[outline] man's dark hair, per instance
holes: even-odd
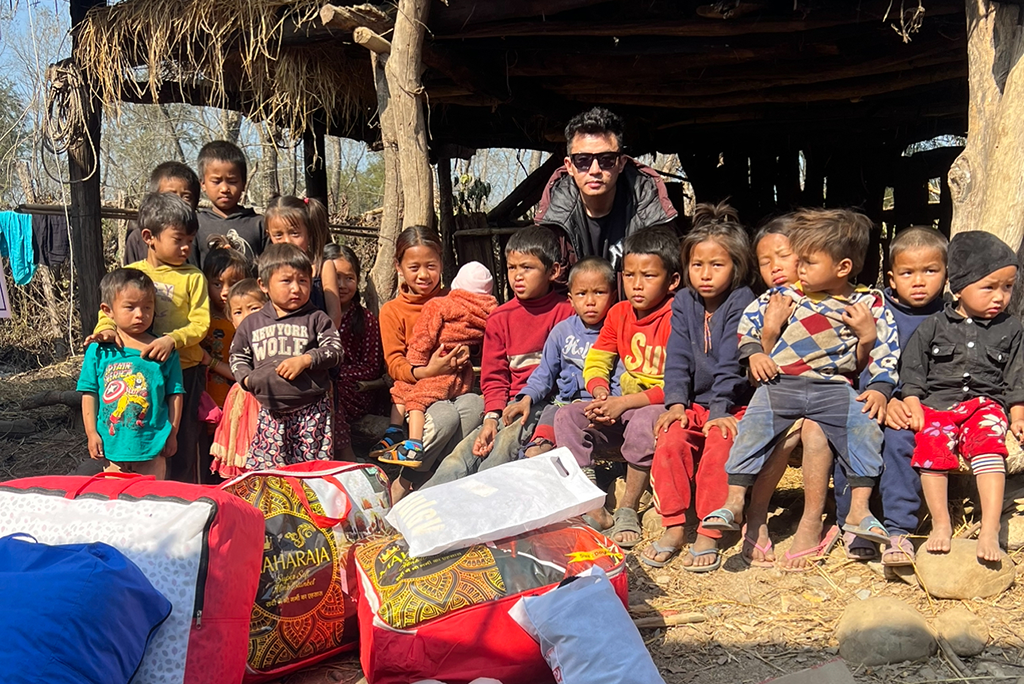
[[[636,232],[630,235],[625,239],[623,247],[624,257],[631,254],[646,255],[654,255],[659,257],[669,276],[681,273],[680,239],[674,232],[663,227],[651,227]]]
[[[129,288],[135,288],[149,294],[155,298],[155,286],[150,276],[140,270],[133,268],[118,268],[106,274],[101,280],[100,284],[101,302],[112,308],[118,294]]]
[[[192,208],[197,209],[200,193],[200,182],[198,177],[192,169],[183,163],[175,161],[168,161],[160,164],[154,168],[149,178],[149,192],[154,193],[158,192],[161,181],[168,179],[175,179],[185,181],[192,195]]]
[[[259,278],[264,287],[268,286],[272,275],[281,268],[289,267],[307,274],[312,278],[313,272],[312,262],[307,254],[295,245],[285,243],[271,244],[264,250],[258,260]]]
[[[143,199],[139,206],[137,222],[141,230],[149,230],[152,236],[156,237],[164,230],[168,228],[181,228],[188,235],[195,235],[198,230],[198,221],[196,213],[188,204],[177,195],[172,193],[149,193]]]
[[[578,135],[596,135],[611,134],[615,136],[620,151],[624,150],[624,121],[620,116],[603,107],[594,107],[575,116],[568,122],[565,131],[567,153],[571,153],[571,149],[574,138]]]
[[[227,141],[217,140],[206,144],[201,149],[197,158],[197,170],[200,178],[205,178],[206,166],[213,161],[233,164],[238,170],[243,183],[247,183],[247,161],[245,155],[239,147]]]
[[[550,229],[535,226],[521,229],[513,234],[506,245],[505,250],[506,259],[513,251],[538,257],[545,269],[549,269],[561,259],[561,249],[557,240]]]

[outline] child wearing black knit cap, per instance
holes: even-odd
[[[904,401],[910,410],[916,445],[912,464],[921,475],[923,493],[932,518],[932,530],[925,547],[930,553],[950,551],[952,530],[947,497],[947,474],[959,467],[959,456],[971,465],[980,495],[981,523],[976,552],[980,561],[999,561],[1002,555],[998,539],[1005,481],[1006,438],[1008,429],[1018,440],[1024,438],[1024,326],[1007,312],[1018,268],[1016,254],[997,237],[981,230],[958,233],[949,243],[948,260],[949,285],[956,301],[920,324],[903,352],[901,371]]]

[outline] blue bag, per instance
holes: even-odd
[[[0,538],[0,681],[6,684],[65,683],[123,684],[130,681],[140,664],[150,638],[171,613],[171,603],[153,587],[137,566],[114,548],[102,543],[58,545],[39,544],[27,535],[12,535]]]

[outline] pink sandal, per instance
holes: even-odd
[[[744,541],[750,544],[756,550],[762,553],[766,558],[773,548],[773,543],[770,538],[764,547],[757,542],[757,538],[752,538],[748,535],[746,525],[743,526],[743,535]],[[741,558],[748,566],[758,568],[771,568],[775,567],[775,560],[757,560],[741,552]]]
[[[788,561],[809,556],[815,557],[810,564],[801,568],[796,568],[780,567],[779,569],[784,572],[795,573],[803,573],[823,564],[839,539],[840,531],[838,526],[833,525],[826,532],[817,546],[792,554],[788,551],[784,554],[784,558]]]

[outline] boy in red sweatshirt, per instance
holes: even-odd
[[[485,412],[482,426],[466,437],[440,465],[425,487],[453,481],[478,471],[506,463],[516,456],[524,440],[531,435],[543,403],[521,420],[508,406],[524,387],[531,373],[539,366],[547,337],[555,325],[574,314],[574,310],[564,293],[553,289],[553,284],[560,275],[560,247],[551,232],[543,228],[531,227],[517,231],[510,239],[505,248],[508,278],[516,298],[498,307],[490,314],[484,332],[480,380]]]
[[[627,464],[626,491],[613,517],[602,507],[588,513],[594,525],[624,548],[631,548],[639,541],[642,530],[637,512],[640,497],[648,485],[655,446],[655,424],[664,409],[664,371],[666,347],[671,329],[671,302],[681,276],[679,239],[672,231],[662,228],[651,228],[634,233],[625,239],[622,277],[626,300],[616,304],[610,309],[598,339],[590,349],[583,368],[584,382],[594,401],[564,406],[556,414],[554,424],[556,443],[570,449],[581,466],[593,477],[591,456],[595,444],[614,440],[621,445],[621,453]],[[619,359],[625,369],[620,378],[621,396],[610,396],[610,379]]]

